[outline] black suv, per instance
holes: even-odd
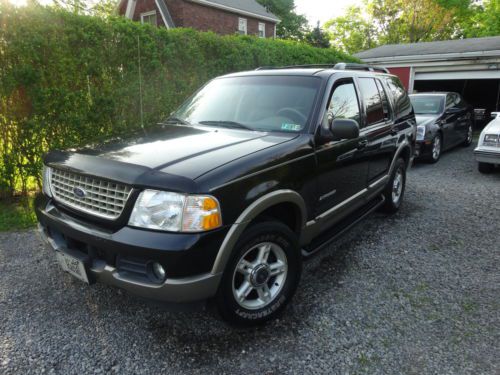
[[[175,303],[214,300],[223,318],[238,324],[257,324],[275,317],[291,299],[299,283],[302,260],[315,253],[369,213],[379,208],[391,213],[398,210],[404,194],[406,173],[412,159],[416,135],[415,117],[408,97],[398,78],[383,70],[364,66],[340,64],[335,66],[311,66],[271,68],[228,75],[212,80],[192,96],[164,123],[133,138],[75,152],[53,151],[45,157],[43,194],[39,195],[36,204],[41,233],[53,249],[62,268],[87,283],[104,282],[151,299]]]

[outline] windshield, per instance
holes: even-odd
[[[299,132],[304,129],[312,112],[315,100],[321,81],[314,77],[286,76],[254,76],[248,77],[219,78],[210,82],[182,105],[170,118],[178,123],[201,124],[211,126],[237,128],[262,131],[274,131]]]
[[[443,112],[444,106],[444,97],[435,95],[424,96],[418,95],[420,96],[410,96],[410,99],[416,114],[439,114]]]

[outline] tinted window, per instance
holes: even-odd
[[[377,87],[381,96],[382,100],[384,119],[389,120],[391,116],[390,113],[391,112],[390,107],[386,93],[384,88],[381,82],[378,79],[374,81],[376,81]]]
[[[359,124],[360,118],[360,113],[358,99],[355,88],[353,82],[344,82],[337,86],[334,90],[330,102],[328,112],[333,118],[350,119],[357,121]]]
[[[385,81],[389,89],[390,95],[393,101],[395,113],[395,120],[409,115],[412,111],[412,107],[409,99],[405,89],[397,77],[386,77]]]
[[[272,131],[298,132],[304,129],[311,114],[321,81],[313,77],[273,76],[252,76],[248,77],[241,77],[221,78],[212,81],[184,103],[172,116],[184,120],[191,124],[200,124],[212,126],[230,126],[238,123],[255,130]]]
[[[362,78],[359,80],[361,93],[366,106],[367,124],[368,125],[374,124],[378,122],[383,121],[384,117],[384,113],[383,108],[382,101],[374,79],[372,78]]]

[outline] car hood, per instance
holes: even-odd
[[[492,121],[483,129],[483,133],[494,134],[500,134],[500,118],[497,118]]]
[[[203,127],[179,126],[164,126],[139,136],[132,137],[126,140],[118,139],[103,145],[98,145],[77,150],[51,152],[46,156],[45,161],[50,166],[133,184],[146,184],[152,186],[161,185],[161,182],[153,183],[159,178],[168,175],[175,177],[170,182],[177,186],[179,190],[192,190],[193,186],[189,182],[223,165],[240,158],[294,139],[298,134],[254,132],[250,131]],[[147,174],[148,178],[143,177]]]
[[[440,115],[416,115],[416,121],[418,126],[428,126],[433,124],[439,119]]]

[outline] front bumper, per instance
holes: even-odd
[[[495,164],[500,164],[500,149],[496,152],[477,148],[474,150],[474,154],[476,161],[484,163]]]
[[[149,231],[126,227],[114,232],[93,226],[89,223],[68,215],[43,196],[39,196],[35,202],[36,212],[39,222],[39,233],[52,250],[63,252],[72,256],[77,255],[84,263],[90,282],[100,282],[126,290],[141,297],[162,302],[183,303],[200,301],[210,298],[216,294],[222,275],[210,273],[216,256],[228,229],[226,228],[202,234],[179,234]],[[150,280],[142,270],[152,261],[160,262],[166,270],[167,276],[165,281],[161,283]],[[131,265],[141,272],[131,271]]]
[[[430,157],[432,154],[432,140],[425,140],[423,141],[416,141],[415,152],[415,158],[417,159],[421,159]]]

